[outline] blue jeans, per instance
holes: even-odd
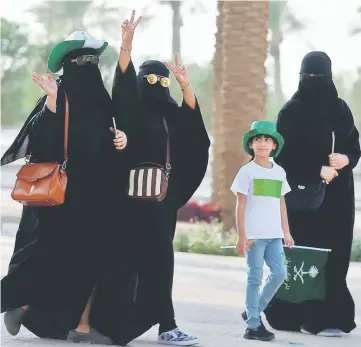
[[[285,257],[281,238],[275,239],[255,239],[253,244],[247,252],[248,275],[246,295],[246,300],[247,324],[248,328],[255,329],[260,326],[260,313],[264,310],[283,282],[286,279],[287,273],[285,262]],[[264,260],[270,269],[270,274],[262,291],[260,293],[260,289],[263,279],[263,270]]]

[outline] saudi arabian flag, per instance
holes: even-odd
[[[325,267],[327,263],[329,249],[325,249],[297,246],[291,248],[285,247],[284,248],[286,258],[287,274],[287,278],[277,292],[275,298],[293,303],[299,303],[308,300],[322,300],[325,296]]]

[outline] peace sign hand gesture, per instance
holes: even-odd
[[[190,79],[188,73],[188,72],[185,66],[179,64],[179,60],[177,55],[175,55],[175,66],[172,66],[166,62],[164,62],[168,69],[172,72],[176,79],[182,89],[186,88],[190,83]]]
[[[50,74],[48,74],[44,76],[40,76],[38,73],[34,72],[32,75],[32,80],[50,97],[56,97],[57,95],[57,87],[56,82],[55,82]]]
[[[135,15],[135,10],[133,10],[132,13],[130,20],[126,19],[122,24],[121,29],[122,27],[122,40],[124,44],[130,47],[133,40],[134,32],[136,28],[143,18],[141,15],[136,21],[134,21]]]

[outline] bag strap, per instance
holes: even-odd
[[[64,90],[65,98],[65,119],[64,138],[64,159],[63,168],[67,167],[66,166],[66,163],[68,159],[68,139],[69,121],[69,103],[67,95]]]
[[[65,169],[68,158],[68,140],[69,120],[69,103],[67,95],[64,90],[65,98],[65,118],[64,137],[64,161],[62,165],[62,168]],[[31,156],[31,152],[30,154],[26,155],[25,161],[26,163],[30,163]]]
[[[166,121],[165,117],[162,118],[164,126],[166,131],[167,137],[167,143],[166,160],[166,170],[169,171],[171,170],[170,157],[170,139],[168,126]]]

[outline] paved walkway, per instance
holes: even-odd
[[[242,336],[245,326],[240,320],[240,312],[244,309],[246,272],[246,265],[244,259],[238,258],[197,255],[176,253],[176,268],[174,293],[177,321],[181,328],[199,337],[200,341],[199,346],[210,347],[220,347],[259,346],[264,343],[244,340]],[[351,263],[348,279],[348,282],[356,303],[356,322],[359,327],[350,335],[340,338],[330,338],[309,336],[298,333],[292,333],[276,332],[276,340],[272,342],[272,346],[288,346],[295,344],[313,347],[339,347],[341,344],[346,347],[353,347],[360,346],[361,334],[361,263]],[[12,347],[59,346],[64,347],[70,345],[63,341],[41,340],[23,328],[17,337],[10,337],[1,322],[2,332],[1,341],[4,346]],[[2,236],[1,241],[1,273],[5,274],[9,257],[12,251],[14,237]],[[156,327],[149,332],[130,344],[130,346],[139,347],[156,346]],[[4,235],[10,235],[4,230]]]

